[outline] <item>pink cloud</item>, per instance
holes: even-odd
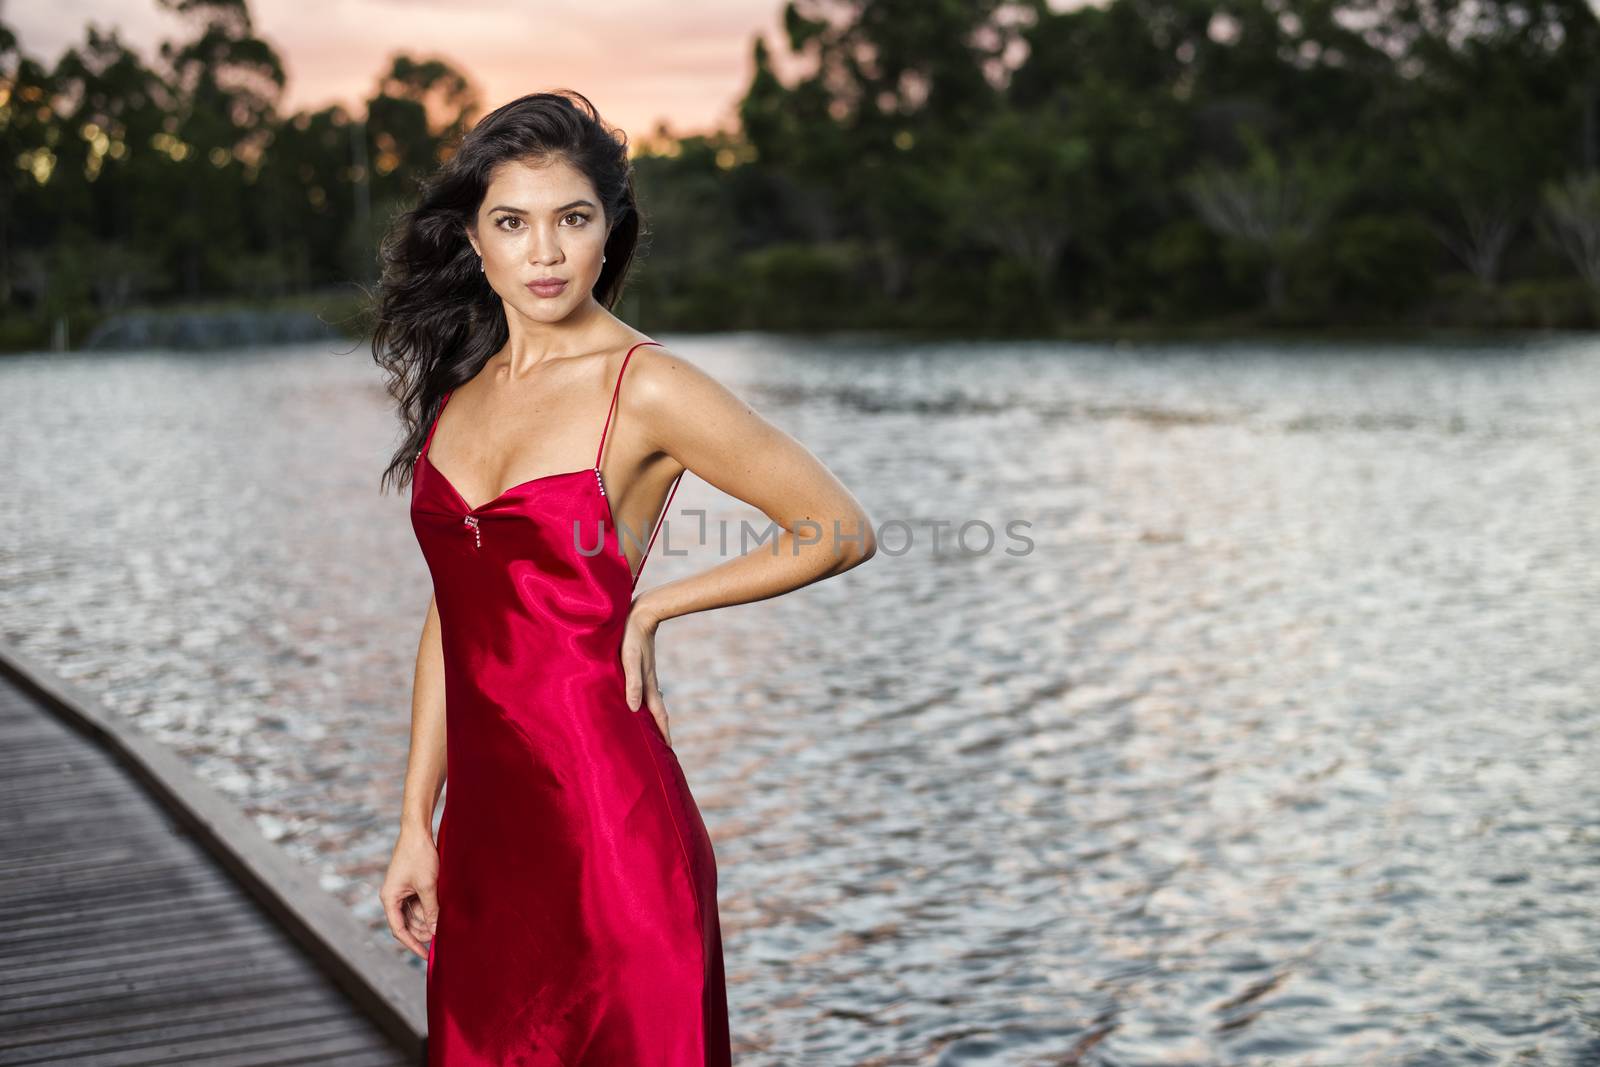
[[[284,109],[318,108],[338,101],[355,108],[371,91],[395,51],[445,58],[475,82],[487,109],[530,91],[568,87],[587,94],[608,122],[623,127],[634,140],[646,138],[662,120],[679,133],[733,126],[735,105],[749,82],[753,38],[763,32],[773,44],[782,44],[778,0],[707,0],[692,6],[621,0],[599,9],[566,0],[328,0],[256,0],[251,8],[259,32],[277,47],[289,72]],[[159,40],[181,37],[183,23],[154,5],[114,0],[60,0],[49,8],[41,4],[6,11],[5,19],[17,32],[24,52],[52,64],[64,49],[80,41],[87,21],[118,29],[124,41],[153,59]]]

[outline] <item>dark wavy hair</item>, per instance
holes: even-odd
[[[446,392],[471,379],[507,340],[508,330],[501,299],[490,286],[467,237],[467,227],[475,221],[496,166],[509,161],[549,162],[561,158],[586,175],[599,195],[608,227],[603,268],[591,293],[608,310],[619,300],[642,232],[625,133],[604,123],[591,101],[573,90],[527,94],[487,114],[465,135],[455,153],[421,185],[418,204],[396,217],[381,245],[382,276],[372,302],[372,354],[387,374],[386,389],[396,401],[408,433],[379,480],[406,488],[428,429]]]

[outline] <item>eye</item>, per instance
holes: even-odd
[[[516,222],[520,224],[521,220],[517,216],[507,215],[501,217],[496,221],[496,225],[503,230],[508,228],[501,224],[509,221]]]
[[[590,217],[585,213],[576,211],[569,213],[563,219],[570,219],[575,217],[586,223]]]

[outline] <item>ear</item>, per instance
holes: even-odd
[[[474,224],[467,224],[464,229],[470,245],[472,246],[474,253],[481,258],[482,251],[478,244]]]

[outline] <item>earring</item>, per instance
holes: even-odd
[[[604,254],[602,257],[602,263],[606,262],[606,257]]]
[[[482,258],[480,257],[480,272],[485,270]]]

